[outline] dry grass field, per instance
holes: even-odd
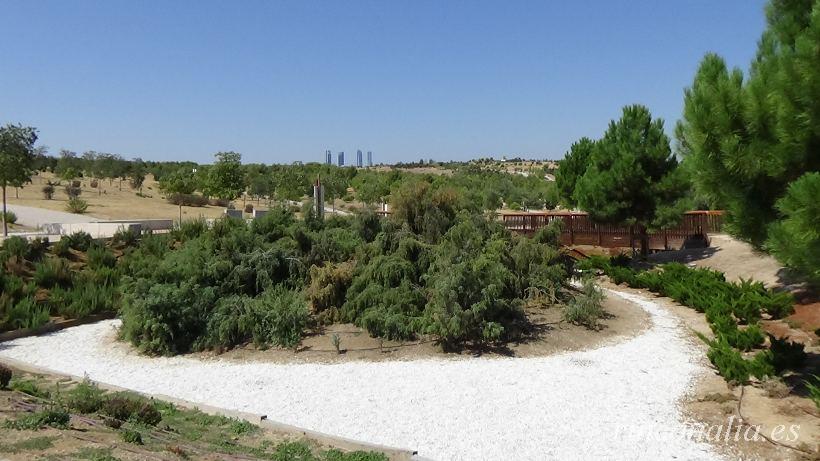
[[[87,214],[92,217],[104,219],[179,219],[179,207],[167,202],[159,189],[157,181],[149,174],[146,178],[142,191],[143,197],[138,195],[138,190],[132,189],[128,181],[108,180],[100,180],[98,188],[91,188],[89,179],[82,179],[82,193],[80,197],[89,203]],[[42,189],[48,180],[56,182],[53,173],[41,173],[31,178],[33,182],[17,190],[10,188],[7,192],[9,204],[14,204],[66,212],[67,197],[63,189],[67,181],[62,181],[62,185],[56,187],[53,199],[48,200],[43,197]],[[220,216],[224,211],[223,207],[205,206],[203,207],[183,207],[183,218],[188,219],[201,217],[212,218]],[[242,206],[242,199],[234,203],[238,208]]]

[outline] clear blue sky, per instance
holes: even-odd
[[[642,103],[666,122],[669,133],[681,113],[683,93],[705,51],[717,51],[732,65],[747,68],[765,23],[762,0],[612,1],[246,1],[0,1],[0,123],[18,122],[39,127],[42,145],[79,151],[94,150],[157,160],[183,159],[209,163],[217,150],[236,150],[246,162],[322,161],[324,149],[345,150],[349,160],[357,148],[373,151],[376,162],[413,161],[422,157],[442,160],[508,154],[537,158],[560,158],[579,136],[598,137],[625,104]]]

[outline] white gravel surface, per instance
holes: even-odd
[[[702,352],[691,344],[674,316],[647,297],[631,294],[616,294],[639,304],[652,315],[653,326],[638,336],[592,350],[537,358],[511,359],[461,359],[329,364],[240,364],[218,359],[144,358],[110,341],[118,320],[71,328],[48,336],[24,338],[0,345],[0,355],[57,371],[77,375],[87,374],[91,379],[144,392],[159,393],[224,408],[267,414],[272,420],[368,442],[418,450],[422,457],[440,460],[585,460],[589,459],[704,460],[721,459],[709,445],[688,440],[677,402],[688,392],[698,374],[705,372]]]
[[[85,214],[81,215],[53,210],[26,206],[8,204],[7,208],[15,213],[17,217],[17,223],[30,227],[36,228],[45,223],[80,223],[95,222],[99,220],[90,216]]]

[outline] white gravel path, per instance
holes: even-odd
[[[686,395],[698,374],[706,371],[701,352],[687,339],[677,319],[649,298],[632,294],[616,294],[639,304],[652,315],[653,326],[637,337],[596,349],[538,358],[514,359],[463,359],[330,364],[237,364],[218,359],[200,360],[189,358],[144,358],[108,343],[117,321],[109,321],[68,329],[48,336],[25,338],[0,345],[0,355],[57,371],[77,375],[88,374],[91,379],[144,392],[159,393],[225,408],[265,414],[272,420],[373,443],[418,450],[420,456],[440,460],[511,460],[580,459],[713,460],[721,457],[708,445],[687,440],[677,401]]]
[[[36,228],[45,223],[68,223],[66,224],[79,223],[96,222],[98,219],[85,215],[81,215],[53,210],[26,206],[8,204],[7,208],[15,213],[18,223],[25,226]]]

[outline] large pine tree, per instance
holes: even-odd
[[[820,170],[820,0],[773,0],[766,9],[768,26],[760,41],[757,55],[745,80],[742,72],[737,69],[729,70],[722,58],[713,54],[707,55],[701,64],[691,88],[686,89],[683,119],[677,131],[678,139],[698,193],[708,198],[713,206],[728,210],[727,223],[732,234],[761,246],[767,238],[770,225],[780,217],[775,204],[785,193],[790,184],[805,173]]]
[[[561,202],[568,207],[576,207],[577,203],[573,195],[578,180],[586,171],[592,151],[595,145],[594,141],[585,137],[574,143],[563,159],[559,163],[559,167],[555,175],[556,184]]]
[[[670,218],[679,218],[680,214],[676,207],[684,193],[686,184],[677,167],[677,160],[672,154],[668,136],[664,133],[663,120],[653,119],[648,109],[641,105],[625,106],[621,120],[611,122],[602,139],[596,142],[589,159],[588,167],[575,188],[574,197],[581,208],[589,213],[591,218],[597,222],[635,226],[640,239],[642,256],[648,253],[647,229],[668,226]]]

